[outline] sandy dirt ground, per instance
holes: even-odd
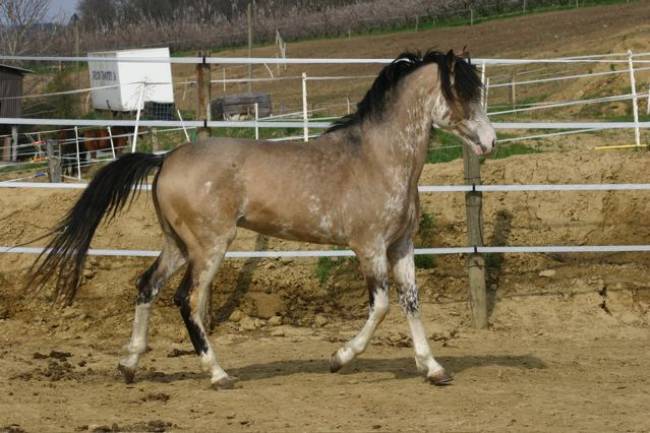
[[[490,329],[473,331],[466,301],[466,283],[462,256],[437,257],[434,268],[417,271],[424,305],[423,316],[435,355],[455,377],[454,385],[443,389],[427,385],[415,369],[407,327],[399,307],[395,306],[365,355],[336,375],[328,372],[328,355],[360,329],[367,311],[364,285],[353,261],[340,262],[322,284],[316,277],[315,260],[226,261],[214,285],[213,309],[218,321],[211,338],[224,368],[241,378],[238,390],[212,391],[195,355],[172,299],[173,286],[164,291],[151,319],[150,351],[143,359],[135,385],[124,385],[114,368],[130,333],[135,280],[151,260],[120,258],[91,258],[76,305],[62,310],[49,307],[46,292],[36,299],[26,299],[20,286],[33,257],[3,254],[0,264],[0,431],[287,431],[521,431],[650,432],[650,374],[647,367],[650,356],[650,259],[644,254],[496,256],[489,260]],[[650,228],[644,221],[650,206],[643,192],[549,193],[486,194],[484,206],[486,243],[491,245],[648,243]],[[485,162],[482,173],[488,183],[650,182],[646,153],[599,153],[572,152],[529,155]],[[74,202],[77,191],[5,190],[0,197],[0,244],[25,241],[43,232]],[[150,201],[144,193],[129,212],[98,233],[94,247],[158,249],[159,233]],[[465,238],[463,196],[458,194],[422,195],[423,209],[435,218],[434,245],[462,245]],[[421,184],[461,183],[461,161],[426,166]],[[307,245],[263,239],[242,230],[232,249],[273,248],[303,248]]]
[[[62,310],[49,307],[47,291],[31,300],[21,288],[33,256],[0,254],[0,432],[216,431],[221,432],[367,432],[371,431],[512,432],[650,432],[650,254],[494,255],[488,259],[489,330],[473,330],[468,310],[463,256],[437,257],[433,268],[417,270],[425,324],[435,356],[456,377],[453,386],[438,389],[425,383],[415,369],[407,326],[396,304],[366,353],[338,374],[328,373],[328,356],[360,328],[367,314],[365,286],[353,260],[338,261],[322,283],[316,276],[316,260],[227,260],[214,283],[213,312],[216,324],[211,337],[223,367],[241,379],[237,390],[213,391],[196,358],[172,298],[178,277],[163,292],[151,319],[150,346],[133,385],[124,385],[115,368],[131,329],[136,278],[148,267],[150,259],[90,258],[76,305]],[[622,5],[537,15],[468,27],[289,44],[291,57],[387,57],[407,48],[470,46],[475,56],[555,56],[631,49],[647,51],[648,0]],[[650,243],[648,192],[506,193],[484,195],[485,244],[489,245],[585,245]],[[486,183],[650,183],[650,156],[645,152],[594,153],[589,137],[556,141],[558,151],[486,161],[481,170]],[[4,190],[0,191],[0,245],[14,245],[45,233],[75,201],[78,191]],[[99,230],[92,245],[97,248],[158,249],[162,241],[150,198],[144,193],[126,214]],[[434,229],[426,246],[457,246],[466,243],[463,194],[422,194],[422,209],[433,217]],[[241,230],[231,250],[324,248],[319,246],[272,240]],[[462,161],[425,166],[421,184],[462,184]],[[368,83],[358,83],[346,88],[314,83],[313,100],[359,95]],[[375,70],[322,66],[306,69],[309,74],[369,73]],[[300,99],[299,85],[291,90],[281,89],[287,108]],[[255,55],[274,54],[269,48],[258,48]],[[573,98],[576,88],[554,96]],[[298,74],[301,70],[289,68],[284,75]]]
[[[285,326],[239,333],[224,325],[212,337],[223,365],[241,379],[239,389],[213,392],[194,355],[184,355],[190,343],[180,344],[175,332],[182,324],[176,317],[159,324],[171,311],[158,312],[154,321],[157,331],[134,385],[124,385],[115,372],[116,357],[127,336],[128,324],[125,319],[103,339],[92,330],[102,326],[104,317],[88,318],[52,316],[29,323],[14,321],[2,324],[0,425],[32,432],[85,431],[210,431],[229,432],[358,431],[529,432],[546,431],[571,432],[646,432],[650,430],[647,408],[650,404],[648,329],[635,320],[627,323],[597,307],[600,301],[594,294],[563,298],[556,296],[499,301],[492,330],[476,332],[460,324],[464,304],[427,305],[423,312],[430,329],[438,329],[432,342],[437,357],[455,376],[454,386],[439,388],[426,384],[416,372],[400,312],[396,308],[365,355],[336,375],[328,372],[327,356],[362,323],[358,320],[338,321],[312,328]]]

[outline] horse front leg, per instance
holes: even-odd
[[[332,354],[330,361],[330,372],[336,372],[366,350],[373,335],[378,326],[384,319],[389,309],[389,301],[387,267],[387,263],[385,248],[379,248],[363,253],[357,253],[368,288],[369,300],[369,317],[359,333],[342,347]]]
[[[433,357],[420,316],[419,294],[415,279],[414,250],[412,241],[409,237],[400,241],[391,248],[388,255],[394,280],[398,288],[400,304],[406,315],[412,338],[415,354],[416,367],[425,374],[428,381],[435,385],[449,385],[453,378],[447,374],[444,369]]]

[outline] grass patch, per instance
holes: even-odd
[[[493,153],[491,157],[493,159],[503,159],[511,156],[518,155],[541,153],[541,150],[518,143],[514,143],[509,145],[500,147],[497,145],[496,149]]]
[[[324,284],[329,278],[333,270],[338,264],[330,257],[319,257],[318,260],[315,272],[320,284]]]
[[[438,142],[441,146],[430,147],[427,156],[426,162],[432,164],[449,162],[463,157],[463,143],[461,139],[449,133],[439,130],[434,130],[431,137]],[[501,159],[516,155],[526,154],[541,153],[540,150],[518,143],[514,143],[506,146],[497,146],[490,158],[495,159]],[[503,139],[516,137],[516,135],[500,134],[499,138]]]
[[[23,164],[19,165],[8,165],[0,168],[0,174],[6,174],[16,172],[29,172],[35,170],[37,171],[36,175],[39,177],[46,174],[41,171],[47,169],[47,162],[39,162],[37,163],[31,164],[27,166]]]
[[[426,160],[427,163],[442,163],[451,161],[462,157],[462,149],[463,143],[461,139],[450,133],[438,129],[434,129],[431,135],[431,141],[437,144],[432,146],[430,142],[430,144]]]
[[[335,257],[319,257],[315,269],[315,275],[322,286],[324,284],[329,280],[332,275],[347,272],[352,270],[356,270],[356,264],[357,260],[356,257],[339,256]],[[335,246],[334,250],[340,250],[341,248]]]

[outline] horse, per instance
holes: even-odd
[[[102,128],[78,131],[79,151],[82,164],[89,162],[92,158],[97,156],[97,152],[111,149],[110,136],[107,129]],[[56,134],[56,138],[60,145],[61,153],[64,157],[62,161],[62,173],[67,176],[72,177],[78,176],[76,159],[77,151],[77,137],[73,129],[62,129]],[[112,127],[113,143],[116,155],[121,154],[127,146],[130,135],[133,133],[133,127],[123,126]]]
[[[107,150],[111,149],[111,138],[112,140],[116,155],[121,154],[127,146],[130,135],[133,133],[133,127],[119,126],[112,127],[111,135],[106,128],[102,128],[86,130],[83,133],[83,140],[82,142],[84,150],[87,154],[87,159],[91,160],[93,156],[96,157],[98,151]]]
[[[433,357],[419,313],[419,297],[415,277],[413,236],[417,230],[420,212],[417,186],[426,157],[428,143],[433,126],[453,132],[477,155],[490,154],[497,136],[480,102],[482,85],[474,65],[451,50],[446,53],[436,51],[403,53],[382,69],[353,114],[343,117],[312,142],[275,142],[227,138],[209,138],[193,144],[187,143],[164,155],[129,153],[102,168],[53,232],[53,237],[32,268],[31,285],[39,288],[53,278],[55,299],[68,305],[77,293],[84,262],[95,230],[105,214],[110,221],[134,196],[151,172],[156,172],[152,184],[153,202],[164,237],[164,247],[155,261],[139,278],[132,334],[118,368],[127,384],[134,381],[139,357],[146,351],[149,311],[169,277],[186,264],[185,273],[174,297],[193,346],[215,389],[233,388],[237,378],[229,375],[219,364],[202,322],[211,283],[239,227],[279,238],[350,247],[356,254],[369,291],[369,315],[361,331],[330,356],[330,371],[336,372],[365,351],[373,334],[389,310],[389,273],[393,277],[412,337],[416,366],[432,385],[448,385],[453,379]]]

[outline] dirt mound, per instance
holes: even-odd
[[[650,227],[643,223],[650,210],[645,191],[598,192],[528,192],[490,193],[484,195],[484,242],[488,245],[561,245],[642,244],[650,241]],[[224,321],[238,308],[244,314],[261,320],[256,327],[278,315],[287,323],[312,325],[318,316],[362,317],[365,313],[365,286],[353,260],[338,262],[324,280],[317,277],[318,262],[311,259],[227,260],[215,283],[214,313]],[[482,168],[484,181],[489,184],[604,183],[650,183],[650,175],[645,169],[650,161],[649,154],[617,152],[570,152],[537,154],[487,161]],[[593,268],[601,269],[603,285],[645,293],[649,258],[646,254],[527,255],[494,255],[488,259],[491,288],[499,294],[522,294],[519,282],[546,270],[556,273],[554,278],[538,278],[526,285],[527,290],[538,291],[548,286],[549,280],[590,277]],[[39,236],[55,223],[74,202],[79,191],[5,190],[0,197],[0,244],[11,245]],[[151,259],[94,257],[89,259],[80,296],[80,303],[92,302],[99,314],[108,316],[109,321],[122,319],[134,297],[134,282]],[[101,227],[93,243],[95,248],[138,249],[160,249],[161,236],[150,199],[146,194],[138,198],[130,210],[120,217],[109,227]],[[464,196],[459,193],[437,193],[421,195],[423,211],[432,216],[434,226],[432,240],[435,246],[458,246],[466,243]],[[435,266],[417,271],[424,298],[428,301],[465,298],[464,262],[461,256],[435,257]],[[33,256],[5,254],[0,257],[0,298],[5,300],[2,315],[10,318],[22,312],[21,283]],[[231,250],[323,248],[319,246],[264,238],[241,229]],[[456,184],[462,182],[462,161],[426,166],[420,184]],[[164,293],[162,302],[171,306],[172,288]]]

